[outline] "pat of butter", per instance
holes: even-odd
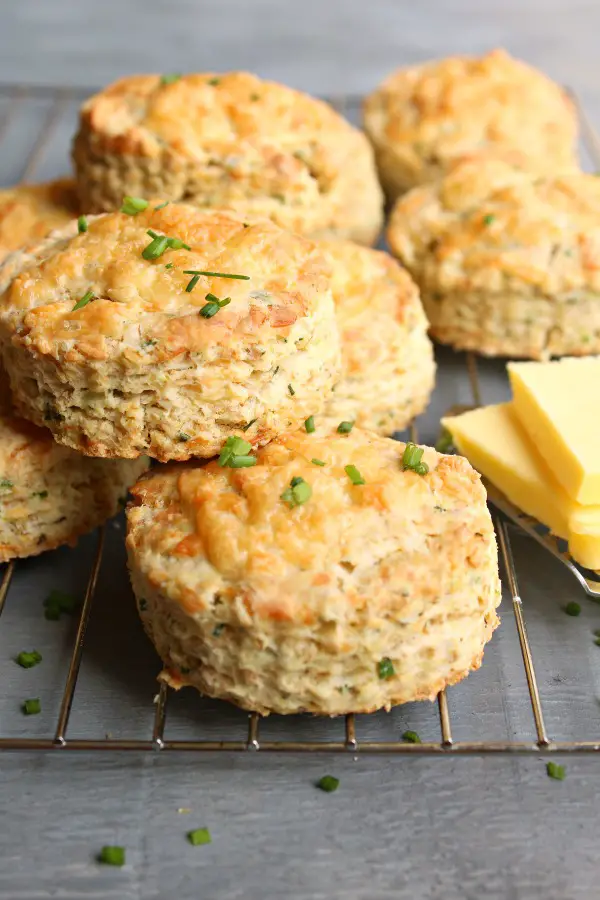
[[[508,371],[513,392],[514,406],[521,423],[533,443],[565,490],[575,500],[584,505],[600,503],[600,357],[570,358],[545,363],[529,362],[508,364]]]
[[[472,410],[456,417],[443,418],[442,424],[451,434],[456,447],[478,471],[500,490],[518,508],[547,526],[554,534],[568,540],[570,553],[583,567],[594,569],[600,568],[600,506],[583,506],[570,498],[558,482],[539,454],[521,426],[511,402]]]

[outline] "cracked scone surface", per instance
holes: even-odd
[[[258,712],[339,714],[370,711],[417,699],[433,699],[440,689],[461,679],[481,664],[483,649],[498,622],[495,611],[500,599],[495,537],[481,480],[465,459],[424,450],[430,473],[424,476],[401,468],[404,444],[355,428],[349,435],[340,435],[331,423],[318,425],[315,434],[291,433],[258,450],[258,465],[249,469],[220,468],[217,462],[184,464],[153,471],[136,484],[127,514],[129,567],[142,622],[164,663],[163,677],[174,687],[193,685],[203,693]],[[312,497],[292,509],[280,497],[295,477],[312,485]],[[343,467],[355,464],[366,483],[354,486]],[[392,677],[380,677],[380,661],[391,661]],[[310,462],[313,457],[325,462],[323,468]]]
[[[334,419],[354,422],[361,427],[386,435],[402,429],[427,406],[434,385],[435,367],[432,344],[427,335],[428,324],[420,301],[418,289],[411,277],[389,254],[341,241],[330,241],[322,244],[333,264],[332,286],[342,350],[342,378],[335,387],[325,408],[325,413]]]
[[[141,75],[123,78],[86,101],[81,110],[79,130],[74,142],[73,157],[82,206],[93,212],[109,211],[119,206],[123,195],[155,196],[188,202],[201,207],[231,208],[246,216],[269,217],[281,226],[314,238],[341,237],[372,245],[382,225],[382,193],[376,174],[373,152],[366,137],[327,104],[298,91],[241,71],[222,74],[189,74],[165,84],[159,75]]]
[[[541,359],[556,355],[583,355],[600,353],[600,183],[597,177],[580,172],[546,177],[520,171],[503,162],[465,163],[437,183],[414,189],[398,201],[391,216],[388,235],[390,245],[420,286],[422,299],[435,339],[459,349],[473,350],[486,355]]]
[[[152,204],[136,217],[118,213],[90,218],[88,232],[78,235],[75,222],[31,252],[12,254],[0,273],[0,282],[9,282],[0,311],[0,340],[17,410],[36,424],[49,427],[58,441],[90,456],[132,458],[146,454],[163,461],[216,455],[229,435],[243,432],[253,444],[263,443],[320,410],[339,375],[339,340],[330,283],[330,265],[312,241],[283,231],[270,221],[248,225],[234,216],[175,204],[156,210]],[[150,262],[141,255],[152,239],[147,231],[184,241],[191,249],[169,249]],[[209,319],[200,315],[208,294],[232,301]],[[202,275],[189,292],[191,277],[183,269],[243,275],[247,280]],[[90,291],[95,298],[80,308],[73,308]]]
[[[576,167],[577,117],[572,103],[562,88],[536,69],[512,57],[504,50],[495,50],[481,57],[451,57],[396,70],[364,102],[364,127],[374,146],[381,180],[389,200],[417,185],[437,179],[466,157],[482,158],[501,155],[518,166],[549,172]]]
[[[10,253],[30,241],[45,237],[49,232],[65,225],[78,214],[78,200],[75,182],[69,177],[43,183],[18,185],[12,188],[0,190],[0,262]]]

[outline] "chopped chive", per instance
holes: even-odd
[[[429,469],[428,465],[422,461],[424,450],[412,442],[408,442],[405,447],[402,458],[402,465],[403,469],[410,469],[420,475],[424,475],[428,473]]]
[[[180,80],[182,77],[181,73],[169,73],[161,76],[160,81],[161,86],[166,86],[174,83]]]
[[[134,216],[141,212],[145,211],[149,205],[148,201],[142,198],[125,195],[119,212],[132,216]]]
[[[35,715],[41,713],[41,703],[39,698],[31,698],[25,700],[22,705],[22,710],[25,715]]]
[[[203,317],[207,319],[211,318],[219,312],[220,308],[219,304],[211,302],[205,304],[200,310],[199,314]]]
[[[228,465],[231,468],[243,468],[252,467],[257,464],[257,458],[253,456],[249,455],[233,456]]]
[[[450,452],[453,448],[453,439],[451,433],[447,429],[443,428],[440,433],[440,435],[435,445],[435,449],[437,452],[445,454]]]
[[[318,781],[316,786],[323,791],[329,793],[336,791],[340,783],[339,779],[333,776],[329,775],[325,775]]]
[[[165,201],[161,204],[155,207],[154,206],[154,211],[156,211],[160,210],[164,208],[168,205],[170,201],[166,200],[168,201]]]
[[[168,246],[170,249],[177,250],[184,249],[190,251],[191,249],[190,245],[188,245],[179,238],[171,238],[171,237],[167,239],[168,241]]]
[[[388,679],[393,676],[395,672],[393,664],[390,658],[384,657],[379,662],[377,667],[378,673],[379,678],[383,680]]]
[[[210,844],[212,839],[208,828],[200,828],[188,832],[187,837],[189,842],[194,846]]]
[[[6,478],[0,478],[0,488],[7,489],[11,489],[14,485],[12,481]]]
[[[483,225],[487,226],[491,225],[494,221],[496,217],[492,214],[488,214],[484,216],[483,221]]]
[[[157,236],[148,244],[142,252],[142,257],[148,261],[152,261],[159,258],[168,248],[168,238],[165,236]]]
[[[213,86],[218,86],[220,83],[221,79],[216,77],[208,80],[208,85]]]
[[[165,265],[165,269],[169,269],[173,268],[173,264],[174,263],[170,262],[169,263]]]
[[[230,436],[226,441],[219,456],[218,461],[219,466],[224,467],[240,468],[252,466],[256,464],[256,458],[248,455],[252,449],[252,445],[239,436]],[[248,462],[248,460],[254,460],[254,462]],[[240,463],[239,460],[246,460]]]
[[[547,774],[550,778],[561,781],[565,779],[566,773],[565,767],[553,761],[549,761],[546,765]]]
[[[185,289],[187,291],[185,292],[190,292],[194,289],[198,282],[200,277],[199,275],[194,275],[190,280]]]
[[[76,311],[84,307],[93,300],[95,299],[93,292],[89,290],[79,299],[73,307],[71,311]]]
[[[179,442],[186,442],[190,440],[190,435],[186,433],[181,432],[178,434],[178,438],[177,438]]]
[[[200,275],[211,277],[219,277],[233,279],[246,280],[250,280],[250,276],[243,275],[237,274],[214,272],[202,270],[184,270],[183,274]]]
[[[38,651],[34,650],[30,652],[26,651],[21,651],[16,658],[17,664],[23,668],[31,668],[39,664],[42,660],[42,656]]]
[[[255,102],[259,100],[260,99],[260,95],[257,93],[251,93],[249,98],[251,102]]]
[[[87,218],[83,215],[79,216],[77,221],[78,223],[78,233],[84,233],[88,231],[88,223]]]
[[[301,505],[308,501],[312,495],[312,487],[301,477],[295,477],[291,479],[290,485],[281,495],[281,499],[291,508]]]
[[[581,608],[580,604],[574,601],[570,601],[564,608],[564,611],[567,615],[575,617],[579,616],[581,612]]]
[[[46,499],[48,496],[48,490],[44,490],[39,492],[34,492],[32,496],[35,496],[41,499]]]
[[[296,392],[292,385],[290,384],[288,384],[288,390],[290,395],[293,396],[294,396]]]
[[[343,421],[339,423],[337,428],[337,432],[341,434],[349,434],[352,430],[354,426],[354,422],[347,421]]]
[[[109,865],[122,867],[121,866],[125,865],[126,855],[125,848],[120,846],[103,846],[98,856],[98,862]]]
[[[246,433],[257,420],[257,418],[254,418],[244,426],[242,430]]]
[[[363,485],[366,483],[364,479],[359,471],[356,466],[350,464],[343,467],[346,473],[351,481],[353,485]]]
[[[312,458],[311,460],[312,464],[322,467],[326,465],[327,464],[323,461],[316,458]]]
[[[315,433],[315,427],[314,416],[311,416],[306,419],[304,425],[305,423],[305,429],[307,433]]]
[[[427,464],[423,462],[421,462],[412,468],[419,475],[424,476],[429,472],[429,468]]]
[[[52,590],[48,596],[44,601],[45,615],[46,619],[53,620],[58,620],[63,613],[68,614],[74,613],[79,605],[79,600],[71,595],[59,590]]]
[[[417,744],[421,744],[422,742],[418,734],[414,731],[407,730],[402,734],[402,738],[405,742],[410,743]]]

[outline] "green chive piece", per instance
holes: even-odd
[[[160,79],[160,86],[166,86],[175,83],[182,78],[182,73],[171,73],[162,75]]]
[[[192,291],[198,283],[200,276],[196,275],[195,274],[190,280],[185,289],[188,293]]]
[[[419,475],[424,476],[429,472],[429,468],[427,464],[423,462],[419,462],[415,467],[414,465],[414,471]]]
[[[168,238],[165,236],[158,236],[153,238],[149,245],[142,251],[142,257],[149,261],[157,260],[168,248]]]
[[[200,310],[200,315],[207,319],[211,318],[219,312],[220,308],[218,303],[209,302],[204,305]]]
[[[22,710],[25,715],[35,715],[41,713],[41,703],[39,698],[31,698],[25,700],[22,705]]]
[[[84,307],[94,299],[95,299],[93,292],[89,290],[76,303],[73,307],[71,311],[76,311]]]
[[[350,479],[353,485],[363,485],[366,483],[364,479],[358,469],[354,465],[350,464],[343,467],[346,473]]]
[[[0,478],[0,488],[6,489],[10,489],[14,486],[13,482],[6,478]]]
[[[496,217],[492,214],[489,214],[484,216],[483,221],[483,225],[487,226],[491,225],[494,221]]]
[[[312,495],[312,487],[301,477],[295,477],[291,479],[290,485],[281,495],[281,499],[291,508],[301,505],[308,501]]]
[[[347,434],[351,432],[354,426],[354,422],[344,421],[339,423],[337,428],[337,432],[341,434]]]
[[[46,499],[48,496],[48,492],[49,491],[45,490],[44,491],[36,492],[33,493],[33,496],[35,496],[41,499]]]
[[[209,829],[205,828],[201,828],[190,831],[187,834],[188,841],[194,846],[210,844],[212,840]]]
[[[440,453],[447,454],[453,449],[453,439],[451,433],[447,429],[443,428],[435,445],[435,450]]]
[[[188,245],[179,238],[167,238],[169,249],[177,250],[184,249],[190,251],[191,249],[190,245]]]
[[[227,297],[221,300],[215,295],[211,293],[205,294],[205,298],[208,302],[200,311],[200,315],[206,318],[211,318],[222,308],[230,304],[231,302],[231,298]],[[191,285],[195,278],[196,280],[200,277],[196,274],[190,283]]]
[[[564,611],[567,615],[575,617],[579,616],[581,612],[581,608],[580,604],[574,601],[570,601],[564,608]]]
[[[546,769],[548,777],[556,780],[563,781],[566,776],[566,771],[564,766],[554,762],[555,761],[549,761],[546,765]]]
[[[213,86],[218,86],[220,83],[221,79],[216,77],[208,80],[208,85]]]
[[[16,658],[16,663],[23,668],[32,668],[39,664],[42,660],[42,656],[38,651],[34,650],[30,652],[26,651],[21,651]]]
[[[245,432],[247,432],[257,420],[257,418],[254,418],[244,426],[242,430]]]
[[[394,667],[392,662],[390,658],[384,657],[379,662],[377,667],[378,673],[379,678],[383,680],[392,677],[395,673]]]
[[[98,862],[109,865],[122,867],[121,866],[125,865],[126,857],[126,852],[124,847],[118,846],[103,846],[98,856]]]
[[[318,781],[316,786],[323,791],[329,793],[336,791],[338,788],[340,783],[339,779],[333,776],[329,775],[325,775]]]
[[[165,265],[165,269],[169,269],[173,268],[173,263],[171,262]]]
[[[250,276],[243,275],[237,274],[214,272],[202,270],[184,270],[182,274],[201,275],[211,277],[219,277],[233,279],[246,280],[250,280]]]
[[[186,433],[181,432],[178,434],[178,438],[177,438],[179,442],[186,442],[190,440],[190,435]]]
[[[424,450],[411,442],[408,442],[405,447],[402,458],[402,463],[403,469],[410,469],[421,475],[425,475],[429,470],[428,465],[422,461]]]
[[[294,396],[296,392],[292,385],[290,384],[288,384],[288,390],[290,395],[293,396]]]
[[[119,212],[132,216],[134,216],[141,212],[145,211],[149,205],[148,201],[142,198],[125,195]]]
[[[312,458],[311,460],[312,464],[316,465],[317,466],[323,467],[327,464],[325,462],[316,458]]]
[[[410,743],[417,744],[421,744],[422,742],[418,734],[414,731],[407,730],[402,734],[402,738],[405,742]]]
[[[78,233],[84,233],[88,231],[88,223],[87,219],[84,215],[78,217]]]
[[[315,425],[314,416],[311,416],[306,419],[304,425],[305,423],[305,429],[307,433],[315,433]]]
[[[164,208],[168,205],[170,201],[167,200],[161,204],[155,207],[154,206],[154,211],[158,211]]]
[[[243,455],[239,456],[234,456],[228,464],[230,468],[243,468],[252,467],[256,465],[258,461],[256,457],[248,455]]]
[[[252,445],[239,436],[230,436],[226,441],[219,456],[218,463],[221,467],[229,466],[233,458],[238,457],[244,457],[248,455],[252,449]]]
[[[44,601],[45,617],[50,620],[58,620],[62,614],[71,614],[75,612],[79,605],[79,600],[71,595],[59,590],[52,590],[48,596]]]

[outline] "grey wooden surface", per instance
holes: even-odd
[[[569,759],[564,783],[548,780],[542,758],[420,758],[235,755],[69,755],[5,755],[0,758],[0,896],[13,899],[134,900],[175,897],[179,900],[342,900],[388,900],[418,896],[427,900],[522,900],[585,900],[599,896],[596,827],[600,770],[597,758]],[[366,91],[396,63],[459,50],[482,50],[501,43],[576,87],[594,118],[600,121],[600,90],[595,59],[600,9],[595,3],[542,0],[523,2],[370,2],[215,2],[23,0],[3,5],[0,29],[0,81],[94,86],[128,71],[246,67],[316,92]],[[600,651],[590,633],[600,626],[600,608],[579,595],[568,573],[527,538],[512,538],[549,732],[555,739],[600,737]],[[76,551],[63,550],[20,565],[0,626],[0,733],[31,736],[47,733],[55,722],[74,623],[45,621],[41,601],[52,586],[82,592],[94,542],[87,538]],[[107,564],[103,567],[69,733],[73,736],[148,737],[151,727],[157,662],[136,618],[124,566],[121,524],[109,526]],[[505,597],[501,625],[487,652],[483,668],[448,693],[454,733],[457,739],[532,739],[534,729],[513,619]],[[170,707],[167,737],[244,737],[247,718],[235,709],[181,694]],[[395,739],[408,727],[433,740],[440,736],[435,705],[412,704],[387,714],[357,718],[358,738]],[[461,358],[443,351],[435,400],[421,424],[424,438],[434,438],[440,413],[450,404],[470,400]],[[48,107],[34,103],[21,112],[0,153],[0,182],[18,180],[28,145]],[[266,720],[261,729],[264,738],[334,739],[340,736],[343,723],[302,718],[290,721]],[[66,171],[66,153],[75,108],[68,106],[37,171],[40,178]],[[93,857],[105,842],[125,845],[129,861],[122,871],[99,867]],[[485,402],[502,398],[506,390],[501,364],[484,366]],[[36,646],[45,657],[38,669],[20,670],[11,659],[20,650]],[[193,848],[184,840],[187,829],[208,826],[214,838],[210,846]],[[314,781],[328,771],[342,779],[338,793],[329,796],[315,789]],[[17,712],[25,696],[41,696],[43,713],[27,720]],[[583,612],[577,619],[564,616],[562,605],[577,597]]]

